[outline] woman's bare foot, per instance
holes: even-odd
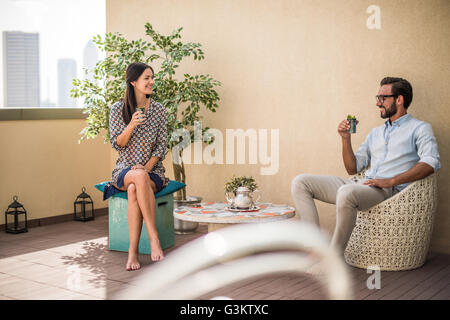
[[[152,261],[158,261],[163,260],[164,256],[163,252],[160,245],[159,238],[157,237],[155,237],[150,239],[151,251],[151,257]]]
[[[138,254],[133,252],[129,251],[128,260],[126,266],[126,270],[129,271],[134,271],[140,269],[140,264],[138,260]]]

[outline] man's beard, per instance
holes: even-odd
[[[397,106],[395,100],[388,109],[385,107],[383,106],[379,108],[384,108],[385,112],[386,113],[379,115],[384,119],[389,118],[393,116],[397,113]]]

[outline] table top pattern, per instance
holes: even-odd
[[[198,222],[213,223],[243,223],[266,222],[286,219],[295,216],[295,208],[285,205],[266,203],[260,203],[256,206],[259,207],[259,211],[252,211],[248,212],[244,211],[235,212],[227,210],[228,203],[222,202],[209,202],[205,203],[201,203],[198,207],[182,206],[174,209],[174,217],[181,220]]]

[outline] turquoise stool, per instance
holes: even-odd
[[[128,201],[127,192],[121,192],[114,195],[108,199],[109,229],[109,250],[128,252],[129,244],[128,215]],[[174,246],[175,242],[174,237],[173,202],[173,193],[186,186],[185,184],[174,180],[170,180],[169,185],[159,192],[155,194],[156,205],[156,226],[160,240],[161,248],[164,249]],[[149,237],[144,221],[143,223],[139,244],[139,252],[143,254],[150,254],[151,252]],[[103,182],[94,186],[102,193],[107,182]]]

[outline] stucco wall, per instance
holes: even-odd
[[[96,183],[109,179],[111,168],[106,164],[110,156],[110,146],[103,143],[102,139],[88,140],[78,145],[79,133],[85,125],[85,120],[37,120],[15,121],[0,121],[0,144],[1,148],[0,165],[2,176],[0,180],[0,207],[4,212],[13,201],[13,196],[17,195],[27,211],[29,220],[37,219],[73,213],[73,204],[76,198],[81,192],[82,187],[86,186],[86,191],[92,198],[94,202],[94,209],[107,208],[107,203],[102,201],[102,194],[93,187]]]
[[[442,168],[439,174],[439,204],[432,244],[434,250],[450,253],[450,226],[448,190],[450,186],[448,162],[450,147],[447,138],[450,134],[450,94],[448,87],[450,76],[450,2],[445,0],[365,1],[358,0],[340,1],[329,0],[313,1],[199,0],[131,1],[107,0],[107,32],[118,31],[130,39],[145,37],[144,24],[150,21],[156,30],[166,34],[179,27],[183,27],[183,41],[201,42],[207,57],[203,62],[190,62],[179,70],[179,75],[185,72],[210,74],[224,85],[218,90],[221,98],[219,111],[214,114],[205,113],[205,125],[222,130],[225,137],[225,129],[279,129],[279,171],[273,175],[260,175],[261,163],[251,164],[194,165],[187,165],[189,194],[202,196],[209,201],[223,201],[223,186],[231,175],[253,175],[259,184],[264,201],[293,204],[290,193],[291,179],[302,172],[346,176],[341,157],[341,142],[336,132],[337,124],[349,114],[355,114],[360,121],[358,132],[352,140],[355,151],[372,128],[383,123],[373,99],[384,76],[397,76],[407,78],[414,88],[414,99],[409,111],[414,116],[432,124],[439,146]],[[335,223],[334,205],[319,204],[321,225],[331,233]],[[371,14],[365,11],[371,5],[379,5],[381,17],[381,29],[369,29],[366,23]],[[165,163],[171,173],[170,163]]]

